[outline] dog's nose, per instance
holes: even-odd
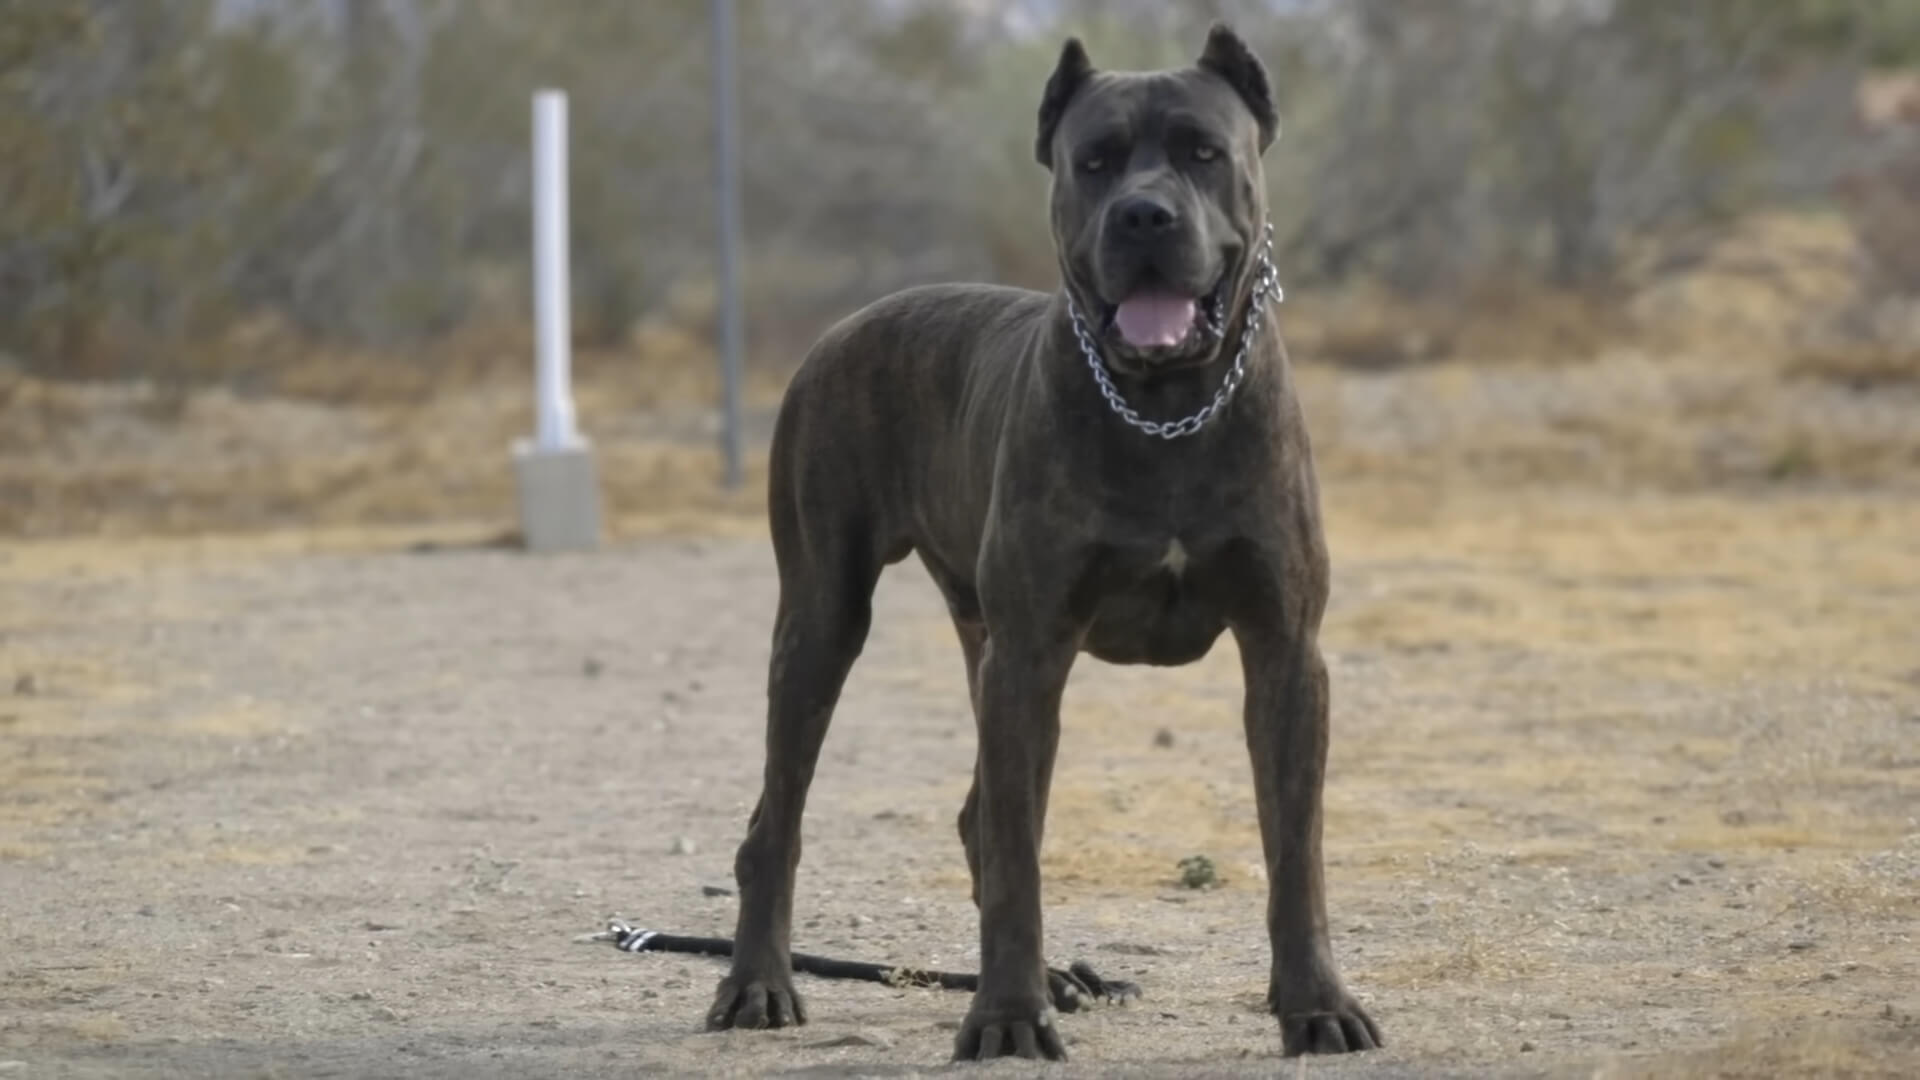
[[[1143,195],[1125,197],[1114,206],[1112,217],[1113,224],[1126,235],[1141,237],[1151,236],[1167,232],[1177,223],[1177,218],[1172,208],[1154,197]]]

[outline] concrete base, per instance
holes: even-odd
[[[526,440],[517,441],[513,448],[521,532],[525,548],[534,553],[595,550],[601,539],[601,511],[597,476],[590,446],[584,439],[575,446],[553,449],[541,448]]]

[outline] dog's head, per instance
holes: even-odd
[[[1225,326],[1246,300],[1266,218],[1262,155],[1277,134],[1278,120],[1265,68],[1235,32],[1216,23],[1197,62],[1192,67],[1149,73],[1096,72],[1079,39],[1068,39],[1040,103],[1036,156],[1053,174],[1050,216],[1066,285],[1111,364],[1138,374],[1208,363],[1221,353],[1224,343],[1208,326]]]

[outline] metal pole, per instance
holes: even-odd
[[[740,410],[744,332],[740,284],[740,204],[735,98],[733,0],[710,0],[716,183],[719,311],[719,334],[723,380],[723,407],[722,428],[726,488],[738,489],[744,480]]]

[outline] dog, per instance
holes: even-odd
[[[1285,351],[1270,321],[1279,294],[1270,255],[1262,158],[1279,131],[1267,70],[1232,28],[1215,23],[1194,65],[1146,74],[1096,71],[1079,39],[1066,40],[1039,103],[1036,159],[1051,172],[1050,218],[1062,283],[1052,294],[976,283],[911,288],[880,299],[824,332],[792,379],[778,415],[770,460],[769,513],[780,587],[773,637],[763,787],[734,864],[740,899],[733,960],[706,1019],[709,1029],[781,1027],[808,1019],[791,979],[790,930],[804,803],[837,697],[871,627],[871,596],[883,568],[916,553],[943,595],[963,651],[979,737],[974,778],[957,820],[980,922],[981,974],[953,1052],[956,1060],[1066,1057],[1043,958],[1040,851],[1064,687],[1079,652],[1113,663],[1175,665],[1197,661],[1229,630],[1243,659],[1244,713],[1268,881],[1269,999],[1287,1056],[1380,1047],[1380,1029],[1342,983],[1330,947],[1322,864],[1322,791],[1329,737],[1327,671],[1317,643],[1329,578],[1313,457]]]

